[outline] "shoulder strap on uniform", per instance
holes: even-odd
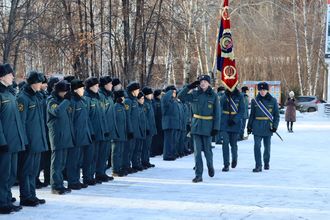
[[[273,121],[273,117],[271,113],[269,111],[260,100],[256,99],[254,99],[254,100],[259,108],[266,116],[272,123]]]
[[[229,102],[232,109],[235,113],[238,113],[238,109],[235,103],[231,97],[228,98],[230,99],[227,98],[228,103]]]

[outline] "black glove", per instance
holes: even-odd
[[[123,101],[124,100],[120,97],[116,99],[117,104],[118,103],[122,103]]]
[[[275,133],[277,130],[277,128],[271,127],[270,130],[271,131]]]
[[[232,126],[235,125],[235,121],[232,119],[228,119],[227,123],[230,128]]]
[[[191,126],[190,125],[186,125],[186,129],[188,133],[189,132],[191,131]]]
[[[213,129],[211,132],[211,136],[216,136],[218,134],[218,130]]]
[[[109,137],[110,136],[110,132],[106,132],[104,135],[105,137]]]
[[[95,141],[96,139],[95,135],[93,134],[91,134],[91,137],[92,141]]]
[[[71,92],[67,92],[64,96],[64,99],[71,100]]]
[[[8,145],[1,145],[0,148],[0,153],[6,153],[10,150],[9,149]]]
[[[146,130],[146,135],[148,136],[150,134],[150,130]]]
[[[128,140],[135,138],[134,137],[134,136],[132,132],[128,132],[127,136]]]
[[[248,127],[247,129],[247,133],[249,136],[252,132],[252,128]]]
[[[196,81],[192,83],[187,86],[189,90],[193,89],[199,86],[200,85],[200,81]]]

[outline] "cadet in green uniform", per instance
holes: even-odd
[[[244,132],[246,125],[246,123],[249,117],[249,110],[248,112],[249,101],[248,92],[249,90],[247,86],[243,86],[241,89],[241,92],[244,98],[243,101],[244,99],[244,105],[245,109],[244,114],[242,121],[242,125],[239,136],[239,140],[243,140],[245,139],[244,136]]]
[[[175,86],[169,86],[165,89],[166,93],[162,98],[161,102],[162,116],[162,127],[164,131],[164,141],[163,160],[171,161],[176,159],[176,154],[177,138],[179,135],[180,128],[179,105],[177,99],[177,91]]]
[[[44,75],[44,80],[41,87],[41,91],[37,93],[38,96],[42,104],[44,119],[47,142],[47,150],[41,153],[40,166],[38,175],[36,179],[36,188],[39,189],[43,187],[47,187],[50,183],[50,167],[51,155],[49,139],[48,135],[47,118],[47,107],[48,89],[48,81],[46,77]],[[39,178],[40,174],[40,173],[43,169],[44,182],[42,183]]]
[[[159,89],[158,89],[154,91],[154,98],[152,103],[154,114],[157,132],[157,134],[153,136],[153,138],[151,146],[151,157],[159,155],[161,155],[163,151],[164,135],[162,128],[162,120],[161,101],[162,91]]]
[[[19,211],[23,207],[12,205],[12,197],[11,188],[16,179],[17,169],[17,153],[25,149],[24,137],[24,133],[21,118],[18,109],[15,95],[11,92],[10,87],[12,85],[14,77],[12,69],[4,66],[6,65],[0,65],[0,214],[8,214],[14,211]]]
[[[219,86],[217,90],[217,95],[218,95],[220,100],[222,99],[220,98],[224,95],[225,91],[225,87],[221,86]],[[223,139],[221,135],[221,132],[220,132],[216,135],[215,140],[216,144],[221,144],[223,143]]]
[[[226,89],[225,93],[220,100],[221,110],[222,108],[221,122],[220,129],[223,140],[222,148],[223,154],[223,162],[224,166],[222,170],[224,172],[228,172],[230,163],[230,154],[229,145],[231,146],[231,150],[232,160],[231,167],[234,168],[237,166],[238,152],[238,148],[237,143],[238,139],[238,135],[240,131],[245,108],[244,106],[244,102],[242,94],[241,94],[236,87],[233,93]]]
[[[153,136],[157,134],[156,122],[155,121],[155,116],[152,104],[153,98],[153,92],[151,88],[149,87],[144,87],[142,91],[143,92],[145,96],[144,101],[144,106],[146,117],[147,123],[147,127],[145,145],[142,149],[142,165],[146,168],[156,167],[155,166],[155,165],[150,163],[150,156],[152,140]]]
[[[263,139],[264,149],[263,157],[264,165],[264,169],[267,170],[270,168],[269,164],[270,160],[271,142],[271,137],[278,127],[279,121],[280,120],[277,100],[268,93],[269,87],[266,82],[262,82],[258,84],[258,89],[259,93],[256,98],[252,100],[251,105],[251,111],[248,123],[247,129],[249,134],[253,133],[254,137],[254,154],[256,165],[252,172],[261,172],[262,170],[261,142]]]
[[[212,136],[214,136],[219,132],[220,128],[220,111],[219,98],[215,92],[212,89],[210,85],[210,76],[206,75],[201,75],[198,80],[187,86],[179,93],[178,97],[182,100],[191,102],[193,116],[191,128],[191,132],[193,140],[194,147],[195,165],[195,173],[196,177],[192,181],[195,183],[203,181],[202,177],[203,171],[203,163],[201,153],[203,149],[207,164],[209,177],[214,177],[213,156],[211,145]],[[198,90],[194,90],[196,87],[198,87]],[[192,90],[194,91],[190,92]]]
[[[125,107],[123,103],[125,98],[125,94],[124,90],[119,90],[114,92],[114,96],[115,102],[114,106],[115,118],[115,123],[116,135],[112,144],[112,155],[111,153],[112,159],[112,164],[113,176],[119,176],[119,177],[127,175],[122,166],[123,160],[122,161],[123,156],[123,152],[125,145],[126,140],[127,142],[127,121]]]
[[[37,95],[41,88],[44,79],[44,75],[35,71],[31,71],[28,76],[27,80],[27,84],[17,98],[18,108],[21,116],[24,133],[26,150],[19,153],[18,166],[18,175],[20,194],[20,205],[25,206],[35,206],[46,203],[44,199],[38,199],[36,196],[36,183],[35,181],[39,172],[41,153],[48,150],[44,117],[44,106],[41,99]]]
[[[55,84],[55,91],[53,91],[50,97],[47,101],[47,124],[49,131],[49,136],[52,153],[51,158],[51,183],[52,193],[61,195],[67,193],[71,192],[71,190],[64,187],[63,182],[63,170],[65,169],[67,158],[67,149],[74,147],[74,141],[73,143],[74,133],[72,123],[72,113],[73,111],[70,100],[71,98],[70,89],[70,85],[67,81],[63,80]]]
[[[89,110],[87,102],[83,96],[84,94],[84,86],[83,81],[74,78],[71,82],[71,93],[72,91],[71,103],[73,111],[73,115],[74,143],[74,147],[68,150],[67,165],[66,169],[67,173],[68,187],[73,190],[78,190],[82,188],[86,188],[90,182],[93,178],[91,170],[93,150],[91,134],[90,127],[89,114]],[[81,164],[82,162],[83,179],[84,183],[80,183],[80,170]]]
[[[123,170],[124,168],[127,173],[133,173],[138,171],[136,170],[131,167],[131,163],[136,144],[136,138],[139,134],[139,126],[138,122],[139,112],[137,98],[138,95],[140,90],[140,86],[139,83],[135,82],[131,82],[127,87],[127,95],[128,95],[124,102],[126,112],[127,116],[127,125],[128,131],[127,136],[128,140],[125,145],[123,153]]]
[[[113,177],[106,174],[106,169],[111,167],[111,149],[112,141],[116,135],[115,132],[115,127],[114,108],[114,104],[112,96],[112,78],[109,76],[104,76],[100,78],[100,92],[99,90],[101,100],[102,102],[102,107],[104,108],[106,121],[107,131],[108,134],[104,143],[103,142],[104,146],[102,149],[104,150],[102,154],[100,151],[100,161],[98,170],[98,174],[99,173],[109,180],[113,180]],[[108,167],[107,164],[107,160],[108,162]]]
[[[132,168],[139,171],[141,171],[145,168],[142,165],[142,149],[144,146],[145,141],[146,137],[147,123],[145,114],[144,103],[144,94],[140,91],[137,97],[138,105],[138,131],[135,136],[136,140],[135,148],[133,153],[132,160]]]
[[[93,130],[92,132],[94,141],[93,140],[94,150],[94,156],[92,170],[95,174],[95,179],[97,183],[100,183],[109,181],[109,177],[105,173],[103,165],[104,160],[100,153],[105,153],[106,143],[107,143],[107,139],[110,135],[108,128],[106,124],[106,120],[104,108],[102,106],[102,101],[99,92],[99,80],[95,77],[90,77],[85,80],[85,95],[88,102],[89,108],[89,115]]]

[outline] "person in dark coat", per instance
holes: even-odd
[[[219,100],[221,100],[221,98],[225,93],[225,87],[223,86],[219,86],[217,89],[217,95],[219,96]],[[223,143],[223,139],[221,135],[221,132],[220,132],[216,135],[215,140],[216,144],[221,144]]]
[[[222,148],[223,154],[223,162],[224,166],[222,170],[224,172],[228,172],[230,163],[230,155],[229,144],[231,148],[231,154],[232,158],[231,167],[234,168],[237,166],[238,152],[238,145],[237,147],[238,136],[242,126],[242,121],[244,114],[245,108],[243,95],[239,92],[236,87],[232,92],[226,89],[225,93],[220,100],[221,110],[222,108],[221,117],[221,124],[220,129],[223,140]]]
[[[115,136],[116,136],[115,131],[115,127],[114,108],[114,104],[112,90],[113,87],[112,82],[112,78],[109,76],[102,76],[100,79],[100,96],[102,101],[102,105],[104,109],[107,122],[105,123],[108,127],[107,129],[109,133],[109,135],[106,139],[108,143],[105,146],[105,152],[102,159],[106,165],[108,160],[108,164],[104,169],[112,167],[111,166],[111,151],[112,153],[111,147],[111,143]],[[107,156],[107,158],[103,157]]]
[[[287,106],[285,114],[285,121],[287,122],[287,126],[288,132],[292,133],[293,131],[293,123],[296,122],[296,103],[295,105],[296,99],[295,101],[294,95],[295,95],[293,91],[290,91],[288,101],[287,99],[286,106]]]
[[[79,190],[82,188],[86,188],[90,182],[93,178],[91,170],[93,155],[93,149],[89,116],[89,110],[87,102],[84,97],[84,85],[82,80],[76,79],[72,79],[70,85],[71,83],[71,104],[73,112],[73,116],[74,142],[74,147],[69,149],[68,152],[66,170],[67,174],[68,188],[75,190]],[[80,168],[82,164],[83,178],[84,183],[80,183]]]
[[[245,111],[244,109],[244,114],[242,120],[242,126],[240,131],[238,140],[243,140],[245,139],[244,135],[244,131],[246,126],[246,123],[249,117],[249,112],[248,108],[249,104],[249,98],[248,94],[249,88],[247,86],[243,86],[241,89],[241,92],[243,96]]]
[[[55,89],[52,93],[50,97],[47,101],[47,124],[49,131],[49,136],[52,153],[51,158],[51,185],[52,193],[60,195],[71,192],[71,190],[63,186],[63,170],[65,169],[67,158],[67,149],[74,147],[74,134],[72,120],[72,115],[73,111],[70,100],[71,100],[70,85],[66,80],[62,80],[55,84]]]
[[[125,98],[124,103],[125,108],[127,116],[127,129],[128,127],[127,139],[128,139],[125,145],[123,153],[123,169],[128,173],[133,173],[139,171],[133,168],[132,169],[132,164],[131,164],[136,144],[136,139],[139,135],[140,132],[139,127],[139,109],[137,99],[137,97],[140,91],[140,87],[139,83],[135,82],[131,82],[127,87],[127,98]]]
[[[106,165],[104,159],[104,155],[100,155],[106,153],[106,148],[110,134],[108,130],[107,122],[105,113],[105,109],[102,106],[102,102],[101,97],[99,93],[99,80],[95,77],[90,77],[85,80],[85,95],[88,102],[89,108],[89,115],[90,119],[93,129],[92,133],[96,139],[93,141],[94,149],[94,157],[92,170],[95,175],[95,179],[97,183],[108,182],[109,180],[113,180],[113,178],[105,174],[105,167]]]
[[[156,122],[155,121],[155,116],[152,104],[153,100],[153,90],[149,87],[143,87],[142,91],[144,95],[144,105],[143,103],[147,123],[146,138],[144,145],[142,149],[142,166],[146,168],[156,167],[155,166],[155,165],[150,163],[150,157],[151,147],[153,136],[157,134]]]
[[[12,197],[11,188],[16,181],[17,171],[17,164],[18,152],[25,150],[24,131],[20,115],[18,109],[15,96],[10,89],[14,78],[14,73],[12,69],[7,67],[4,65],[0,65],[0,214],[8,214],[12,212],[16,212],[22,209],[22,206],[17,206],[12,204]]]
[[[158,89],[154,91],[154,98],[152,103],[154,114],[157,132],[157,134],[153,136],[151,147],[151,157],[162,155],[163,151],[164,135],[162,128],[162,116],[161,103],[161,99],[163,94],[162,90]]]
[[[47,99],[49,95],[48,90],[48,81],[45,75],[43,73],[44,79],[42,83],[41,90],[37,94],[42,104],[44,119],[47,142],[47,150],[41,153],[40,166],[39,172],[36,179],[36,188],[39,189],[43,187],[47,187],[50,183],[50,175],[51,155],[50,144],[49,140],[47,122]],[[43,169],[44,182],[41,182],[39,178],[40,174]]]
[[[269,86],[266,82],[262,82],[258,84],[258,90],[259,92],[256,98],[252,100],[251,105],[251,112],[250,114],[247,129],[248,127],[248,134],[253,133],[254,137],[254,156],[256,165],[252,172],[261,172],[262,170],[261,142],[263,139],[264,147],[264,151],[263,155],[264,167],[265,170],[269,170],[270,166],[269,164],[270,160],[271,144],[271,137],[277,130],[280,120],[277,100],[269,94]],[[262,106],[264,107],[262,111]],[[267,116],[268,112],[270,114]]]
[[[171,161],[176,159],[176,155],[177,137],[179,136],[180,128],[179,104],[177,98],[177,89],[172,85],[166,88],[165,91],[166,92],[161,101],[162,117],[162,128],[164,132],[164,139],[163,160]]]
[[[127,174],[123,168],[123,152],[125,145],[126,140],[127,142],[127,132],[128,134],[127,125],[127,118],[124,104],[125,94],[124,90],[119,90],[114,92],[114,98],[115,102],[114,106],[115,118],[115,127],[116,131],[115,133],[116,135],[112,144],[112,155],[111,153],[112,159],[112,163],[111,161],[113,171],[112,175],[116,177],[121,177],[127,175]]]
[[[44,112],[44,106],[41,99],[39,98],[38,94],[41,90],[42,83],[44,80],[44,75],[35,71],[31,71],[28,76],[27,80],[27,84],[23,90],[19,95],[17,99],[18,107],[21,117],[24,133],[26,150],[19,153],[18,166],[18,175],[20,194],[20,205],[25,206],[36,206],[40,204],[44,204],[46,200],[37,198],[36,193],[36,183],[35,181],[39,172],[41,153],[48,150],[48,145],[47,143]]]
[[[134,150],[132,157],[132,168],[138,171],[143,171],[141,170],[148,168],[143,166],[142,161],[142,155],[143,147],[145,147],[146,135],[147,128],[147,123],[144,105],[144,94],[140,91],[137,97],[138,105],[138,131],[136,134],[135,139],[136,137],[136,142]]]
[[[211,146],[212,136],[216,136],[220,129],[220,111],[219,98],[215,92],[212,89],[210,85],[211,80],[210,76],[206,75],[201,75],[198,80],[184,87],[184,89],[180,92],[178,96],[181,100],[190,102],[192,106],[192,111],[193,115],[191,131],[194,147],[195,169],[195,178],[191,181],[195,183],[202,182],[203,169],[202,152],[203,150],[207,163],[209,177],[214,177],[213,155]],[[196,91],[195,88],[199,88]]]

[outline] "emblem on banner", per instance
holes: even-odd
[[[224,71],[223,69],[224,79],[235,79],[236,75],[237,72],[235,67],[231,65],[227,65],[229,66],[225,66]]]

